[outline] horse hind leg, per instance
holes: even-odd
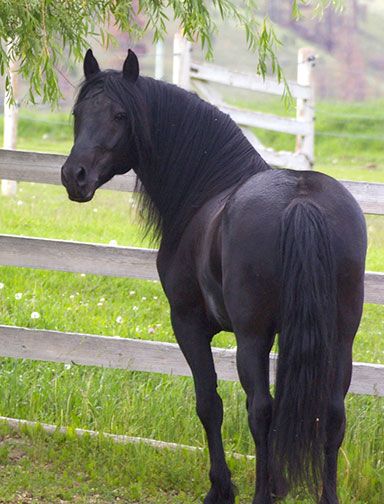
[[[338,336],[334,353],[335,361],[333,365],[334,373],[334,378],[331,388],[327,415],[326,436],[324,451],[323,486],[320,504],[338,504],[337,489],[337,465],[338,453],[344,437],[346,424],[345,406],[344,401],[350,384],[352,373],[352,346],[361,319],[363,304],[363,281],[352,284],[350,276],[348,282],[339,284],[339,307],[337,321],[337,330]]]
[[[237,367],[241,383],[246,393],[249,425],[256,447],[256,478],[255,493],[253,504],[271,504],[273,500],[273,494],[277,489],[271,481],[269,469],[268,450],[268,435],[271,422],[273,401],[269,388],[269,354],[273,341],[274,333],[268,333],[262,336],[258,335],[245,336],[244,332],[236,331],[238,345],[237,352]],[[283,481],[280,485],[279,490],[283,490]]]
[[[335,380],[333,384],[328,409],[326,431],[326,440],[324,448],[324,458],[323,487],[320,504],[338,504],[339,502],[337,495],[337,465],[338,453],[344,437],[346,422],[344,399],[350,383],[352,368],[352,344],[344,344],[338,351],[335,373]]]

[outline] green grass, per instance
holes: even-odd
[[[47,436],[36,428],[15,436],[5,427],[0,427],[0,502],[60,502],[109,503],[119,501],[133,503],[199,503],[208,487],[207,474],[208,458],[206,452],[196,454],[155,450],[144,446],[117,446],[104,439],[78,439],[72,435]],[[116,433],[147,437],[205,447],[203,431],[195,414],[192,381],[188,378],[12,359],[0,359],[0,415]],[[153,282],[7,267],[0,267],[0,323],[4,324],[167,341],[174,341],[169,321],[169,309],[159,283]],[[115,241],[121,245],[150,246],[149,242],[142,239],[132,216],[136,200],[129,194],[99,191],[92,202],[82,205],[69,202],[62,187],[22,183],[16,198],[0,198],[0,233],[20,234],[104,243]],[[348,396],[347,404],[349,426],[340,459],[340,494],[343,504],[381,504],[384,491],[384,400],[371,397]],[[227,451],[252,454],[253,446],[247,425],[244,395],[238,383],[221,382],[219,389],[224,401],[225,415],[223,433]],[[67,152],[71,143],[71,126],[49,124],[50,119],[66,121],[65,117],[47,114],[41,124],[27,120],[21,133],[19,148]],[[354,350],[354,360],[384,363],[384,306],[366,305]],[[370,240],[367,269],[384,271],[384,217],[367,218]],[[238,461],[230,457],[230,465],[241,494],[240,503],[251,501],[254,472],[253,461]],[[320,162],[337,177],[343,168],[327,159],[327,147],[323,137],[318,145]],[[361,156],[365,163],[372,159],[382,160],[380,150],[371,147],[347,152],[348,156]],[[381,180],[382,165],[376,170],[367,171],[363,164],[357,164],[350,178],[364,178],[369,173]],[[222,333],[214,339],[215,346],[230,347],[235,345],[233,335]],[[306,503],[305,498],[293,496],[286,503]],[[342,144],[336,144],[337,159],[341,159]],[[283,149],[282,139],[267,138]],[[41,318],[31,319],[31,312],[38,312]],[[324,130],[335,125],[324,123]]]
[[[348,104],[340,102],[321,102],[316,104],[315,140],[315,169],[326,173],[339,179],[354,180],[361,180],[371,182],[384,182],[384,153],[383,149],[384,137],[384,101],[373,101],[369,102]],[[236,100],[235,104],[241,107],[293,118],[296,114],[294,109],[286,109],[282,101],[278,97],[270,98],[256,94],[254,98],[248,97],[242,101]],[[291,135],[258,129],[254,129],[255,133],[263,144],[276,150],[284,150],[293,151],[295,147],[295,137]]]

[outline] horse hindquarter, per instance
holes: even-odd
[[[364,220],[358,206],[342,186],[331,178],[314,173],[307,174],[272,172],[256,176],[254,183],[245,184],[231,202],[225,219],[223,247],[223,276],[225,302],[238,342],[238,364],[240,379],[249,390],[250,382],[255,391],[246,390],[253,411],[249,412],[250,426],[258,449],[260,431],[266,431],[264,417],[270,418],[268,453],[262,471],[263,497],[257,488],[255,502],[270,502],[265,497],[267,491],[274,492],[273,483],[279,474],[285,475],[291,485],[301,484],[317,495],[323,479],[322,503],[338,503],[336,495],[336,467],[337,453],[344,434],[345,418],[343,399],[350,382],[352,341],[360,320],[363,297],[363,277],[366,242]],[[274,405],[270,404],[268,385],[268,354],[272,340],[271,334],[279,332],[280,336],[279,360]]]

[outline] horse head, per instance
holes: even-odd
[[[132,105],[136,84],[139,77],[139,66],[137,57],[133,51],[129,51],[121,72],[111,71],[101,71],[98,63],[90,48],[85,55],[83,67],[85,79],[81,87],[73,110],[74,120],[74,145],[61,171],[62,184],[66,187],[70,199],[79,202],[85,202],[92,199],[96,189],[116,175],[126,173],[138,163],[134,137],[134,109]]]

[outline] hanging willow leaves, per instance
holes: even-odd
[[[37,100],[56,104],[61,96],[58,80],[63,59],[68,57],[72,61],[80,61],[92,38],[98,39],[104,46],[108,46],[112,38],[105,27],[113,21],[120,30],[130,34],[133,39],[138,39],[147,31],[151,31],[155,42],[165,36],[169,18],[176,20],[184,34],[189,40],[200,41],[207,57],[211,57],[213,53],[212,40],[218,26],[214,20],[218,18],[234,20],[245,33],[245,40],[248,48],[257,54],[259,72],[264,76],[267,68],[271,68],[280,80],[284,80],[283,73],[276,55],[279,42],[269,19],[260,17],[257,8],[257,0],[121,0],[0,0],[0,74],[6,75],[11,61],[17,61],[19,65],[19,72],[29,84],[29,99],[33,102]],[[328,5],[339,6],[341,0],[293,0],[292,11],[295,16],[299,16],[301,6],[311,4],[319,16]],[[138,21],[138,15],[146,21],[143,27]],[[6,79],[6,90],[9,91],[9,79]]]

